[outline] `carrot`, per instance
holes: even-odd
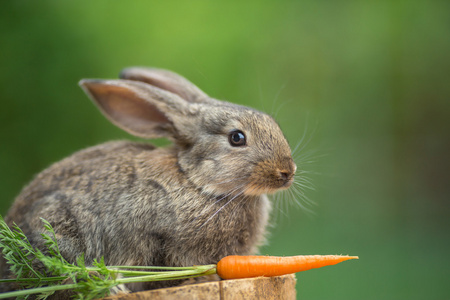
[[[233,255],[222,258],[217,265],[217,274],[223,279],[249,278],[262,276],[267,277],[283,275],[336,264],[349,259],[358,259],[358,256],[323,255],[303,255],[286,257],[266,256],[239,256]]]

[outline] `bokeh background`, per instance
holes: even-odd
[[[163,1],[0,1],[0,213],[5,214],[10,203],[32,176],[50,164],[79,149],[109,140],[130,137],[106,121],[76,85],[81,78],[115,78],[122,67],[137,65],[152,66],[170,69],[184,75],[212,96],[251,106],[274,114],[294,147],[304,136],[299,167],[308,172],[316,190],[306,190],[306,194],[315,204],[300,200],[305,210],[288,197],[275,203],[275,221],[267,244],[260,253],[276,255],[315,254],[341,254],[360,255],[360,260],[298,274],[298,296],[302,299],[445,299],[449,293],[449,238],[450,154],[449,129],[450,107],[450,1],[444,1]]]

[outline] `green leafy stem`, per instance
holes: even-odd
[[[0,293],[0,299],[15,297],[19,299],[24,299],[33,294],[37,295],[36,299],[43,300],[57,291],[66,290],[74,290],[77,299],[94,299],[109,295],[111,289],[121,284],[141,282],[184,279],[214,274],[216,273],[216,265],[205,265],[186,267],[114,266],[106,266],[103,257],[99,261],[95,260],[91,266],[86,266],[83,254],[77,258],[76,263],[68,263],[61,254],[56,239],[55,232],[48,221],[41,219],[46,232],[41,234],[46,248],[45,254],[31,245],[23,231],[15,224],[10,228],[0,215],[0,247],[11,272],[16,277],[12,279],[0,279],[0,283],[14,283],[22,288],[12,292]],[[41,264],[45,268],[35,268],[36,264]]]

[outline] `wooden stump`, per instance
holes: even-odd
[[[140,292],[127,294],[121,294],[104,298],[104,300],[175,300],[181,299],[191,300],[233,300],[256,299],[277,300],[281,299],[296,300],[296,292],[295,287],[296,283],[296,279],[294,274],[274,277],[262,277],[246,279],[228,280],[218,281],[189,285]]]

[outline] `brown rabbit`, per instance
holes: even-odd
[[[271,206],[265,194],[288,188],[292,183],[296,169],[289,146],[278,125],[271,117],[256,110],[211,98],[183,77],[169,71],[137,67],[125,69],[118,80],[81,80],[80,85],[107,118],[113,123],[133,135],[146,138],[169,137],[174,144],[165,148],[157,148],[149,144],[125,141],[110,142],[80,151],[44,170],[18,196],[5,219],[10,224],[14,222],[23,229],[32,244],[42,248],[40,233],[43,229],[40,217],[48,220],[55,230],[62,255],[71,263],[83,252],[87,263],[104,256],[107,265],[131,265],[184,266],[217,263],[222,257],[234,254],[245,255],[255,253],[263,240]],[[132,291],[177,284],[170,281],[131,286]]]

